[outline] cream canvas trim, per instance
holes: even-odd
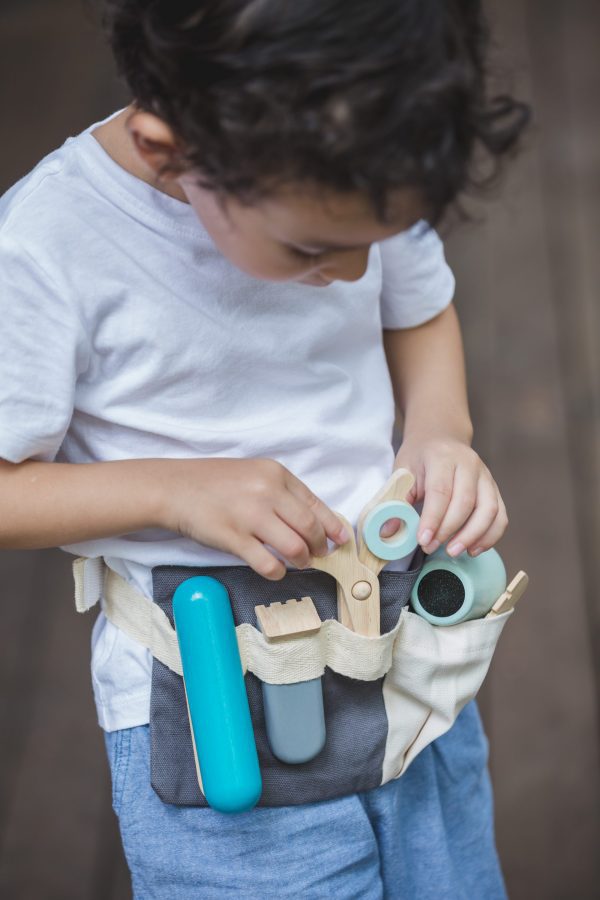
[[[176,634],[167,617],[158,606],[135,589],[107,566],[102,558],[87,559],[79,558],[72,564],[75,583],[75,595],[77,612],[87,612],[102,598],[102,607],[107,619],[135,640],[150,650],[153,656],[169,668],[181,675],[182,669]]]
[[[99,601],[102,593],[106,566],[104,560],[100,558],[77,558],[73,564],[73,571],[75,583],[75,599],[77,612],[85,612]]]
[[[274,684],[289,684],[321,677],[327,667],[338,673],[355,679],[370,681],[384,676],[391,666],[394,643],[402,622],[402,616],[393,631],[375,638],[365,637],[352,632],[336,620],[326,620],[317,634],[271,643],[255,628],[248,624],[238,625],[236,630],[243,671],[251,671],[263,682]],[[86,612],[102,597],[102,608],[109,621],[147,648],[153,656],[177,674],[183,674],[176,633],[160,607],[135,589],[124,579],[108,568],[102,559],[77,559],[73,565],[77,611]]]

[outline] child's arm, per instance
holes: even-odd
[[[174,531],[206,545],[237,555],[265,578],[280,579],[285,573],[285,566],[263,545],[268,544],[300,569],[309,565],[312,557],[327,553],[327,537],[339,544],[348,539],[341,522],[309,489],[282,465],[269,459],[213,459],[145,459],[83,464],[50,463],[31,461],[15,464],[0,460],[0,548],[15,549],[56,546],[157,527]]]
[[[494,545],[504,533],[508,522],[505,507],[496,484],[486,466],[471,447],[472,429],[468,406],[464,358],[460,328],[455,309],[451,303],[440,315],[418,327],[384,332],[385,347],[396,400],[404,418],[403,442],[395,463],[412,471],[416,478],[411,501],[424,499],[419,536],[423,548],[430,552],[454,535],[450,549],[454,556],[466,549],[473,555]]]

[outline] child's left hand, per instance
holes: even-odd
[[[436,437],[419,438],[412,436],[404,440],[396,457],[394,468],[406,468],[415,475],[415,484],[407,498],[412,504],[424,499],[418,536],[419,543],[426,553],[432,553],[442,544],[452,538],[446,549],[450,556],[456,556],[467,550],[472,557],[490,548],[501,538],[508,524],[506,509],[498,488],[490,472],[479,456],[468,444],[456,439]],[[391,534],[395,531],[391,522],[385,524]]]

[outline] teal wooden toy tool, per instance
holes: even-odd
[[[219,811],[228,813],[241,812],[252,808],[259,800],[262,790],[262,780],[229,595],[221,582],[207,576],[198,576],[185,580],[176,590],[173,597],[173,613],[181,657],[189,718],[199,783],[209,805]]]
[[[488,618],[505,613],[512,609],[523,595],[530,579],[524,571],[519,571],[507,587],[505,567],[499,554],[492,548],[476,557],[470,557],[466,552],[457,557],[451,558],[445,553],[445,547],[441,547],[428,557],[414,585],[411,597],[411,605],[414,611],[434,625],[447,626],[478,618]]]
[[[448,557],[445,547],[441,547],[428,557],[415,583],[411,596],[413,610],[432,624],[446,626],[467,620],[484,617],[490,610],[499,596],[505,591],[507,584],[506,570],[499,554],[492,548],[473,558],[465,552],[454,558]]]
[[[378,504],[365,514],[362,533],[365,544],[374,556],[386,561],[401,559],[415,550],[418,542],[417,535],[420,518],[415,508],[405,501],[390,500]],[[383,525],[390,519],[398,519],[401,523],[395,534],[388,538],[381,538],[380,531]]]

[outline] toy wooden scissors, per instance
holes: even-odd
[[[359,635],[376,636],[380,635],[380,594],[378,576],[386,562],[404,557],[413,551],[417,545],[418,514],[405,499],[414,482],[414,476],[408,470],[397,470],[360,513],[358,524],[358,545],[352,525],[340,515],[350,536],[346,544],[337,548],[325,557],[313,558],[312,567],[332,575],[337,583],[338,620]],[[262,684],[265,725],[271,750],[276,757],[287,763],[302,763],[313,759],[325,746],[326,732],[321,677],[310,681],[290,684]],[[322,624],[311,597],[305,597],[300,601],[292,598],[284,603],[255,606],[257,623],[268,641],[286,640],[317,632]],[[401,526],[393,536],[387,539],[381,538],[380,531],[383,524],[391,518],[401,520]]]
[[[380,593],[378,575],[387,562],[405,557],[416,549],[419,514],[405,499],[414,483],[414,476],[407,469],[398,469],[359,514],[356,537],[351,524],[342,516],[337,515],[345,524],[350,537],[347,543],[337,548],[324,557],[314,557],[311,566],[336,578],[337,584],[338,618],[342,624],[357,633],[368,636],[378,636],[380,632]],[[391,519],[400,519],[401,525],[397,532],[389,538],[382,538],[380,532],[383,524]]]

